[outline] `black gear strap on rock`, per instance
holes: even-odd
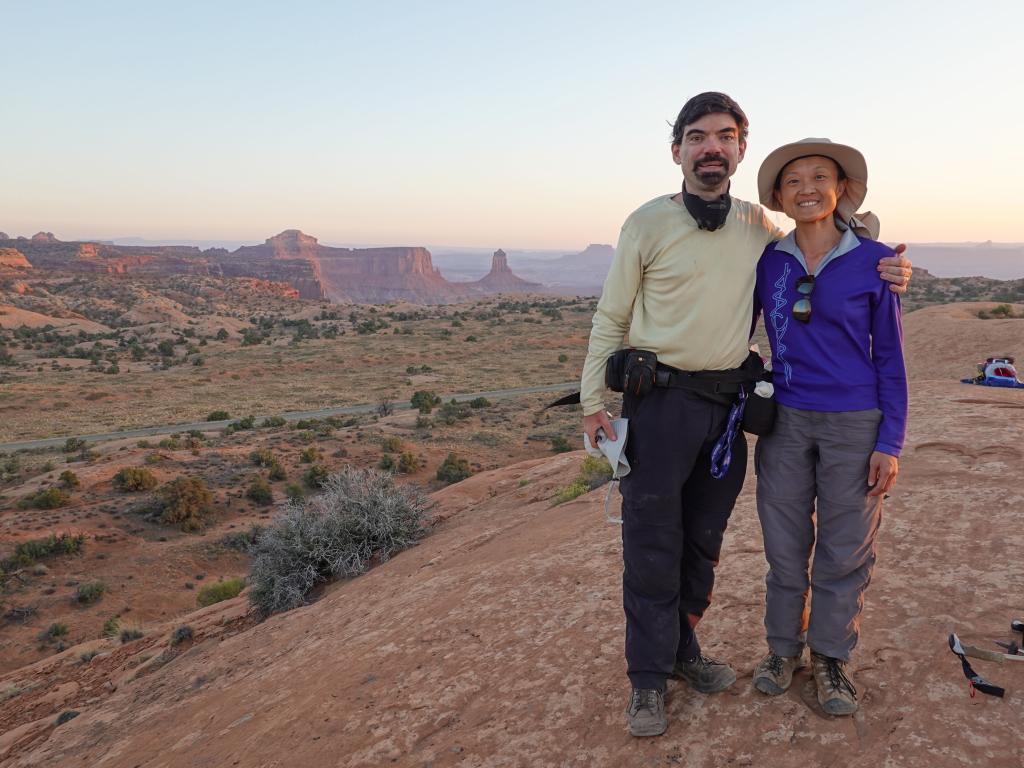
[[[967,678],[971,691],[971,696],[974,697],[974,691],[977,690],[988,695],[1003,698],[1006,690],[989,682],[975,672],[968,661],[965,655],[958,650],[960,645],[959,640],[955,634],[950,634],[949,639],[949,645],[952,652],[960,659],[965,677]]]

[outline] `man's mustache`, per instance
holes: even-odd
[[[693,169],[695,173],[700,173],[700,166],[708,163],[717,162],[722,164],[723,170],[727,170],[729,166],[727,158],[722,155],[710,155],[701,158],[700,160],[695,163]]]

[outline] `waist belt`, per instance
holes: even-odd
[[[749,372],[739,369],[720,371],[710,371],[688,372],[669,368],[659,364],[654,382],[656,387],[684,389],[709,394],[736,395],[747,384],[751,388],[755,381]],[[546,406],[545,410],[549,408],[580,404],[581,392],[574,392],[559,399]]]
[[[738,394],[745,384],[753,384],[753,378],[749,372],[742,369],[734,369],[722,371],[705,371],[693,372],[681,371],[659,364],[655,379],[655,386],[666,388],[673,388],[689,390],[711,394]]]

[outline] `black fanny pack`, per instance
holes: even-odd
[[[647,350],[625,348],[617,351],[607,359],[605,383],[609,389],[639,398],[644,397],[655,387],[687,389],[710,401],[723,405],[731,406],[742,389],[747,395],[742,422],[743,431],[758,435],[768,434],[773,427],[775,416],[775,398],[757,395],[754,390],[758,381],[770,381],[771,373],[765,370],[760,356],[753,351],[739,368],[720,371],[683,371],[658,363],[656,353]]]
[[[631,349],[621,349],[612,354],[607,361],[605,375],[605,384],[612,391],[629,394],[636,397],[645,397],[655,385],[658,373],[658,365],[656,353],[647,350]]]

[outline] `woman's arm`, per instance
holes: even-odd
[[[876,374],[879,406],[883,414],[869,473],[868,484],[875,486],[870,495],[881,495],[889,489],[894,481],[898,463],[896,459],[900,454],[905,438],[908,409],[908,389],[903,350],[900,299],[897,295],[887,290],[881,290],[876,295],[872,315],[871,331],[872,339],[872,360]]]

